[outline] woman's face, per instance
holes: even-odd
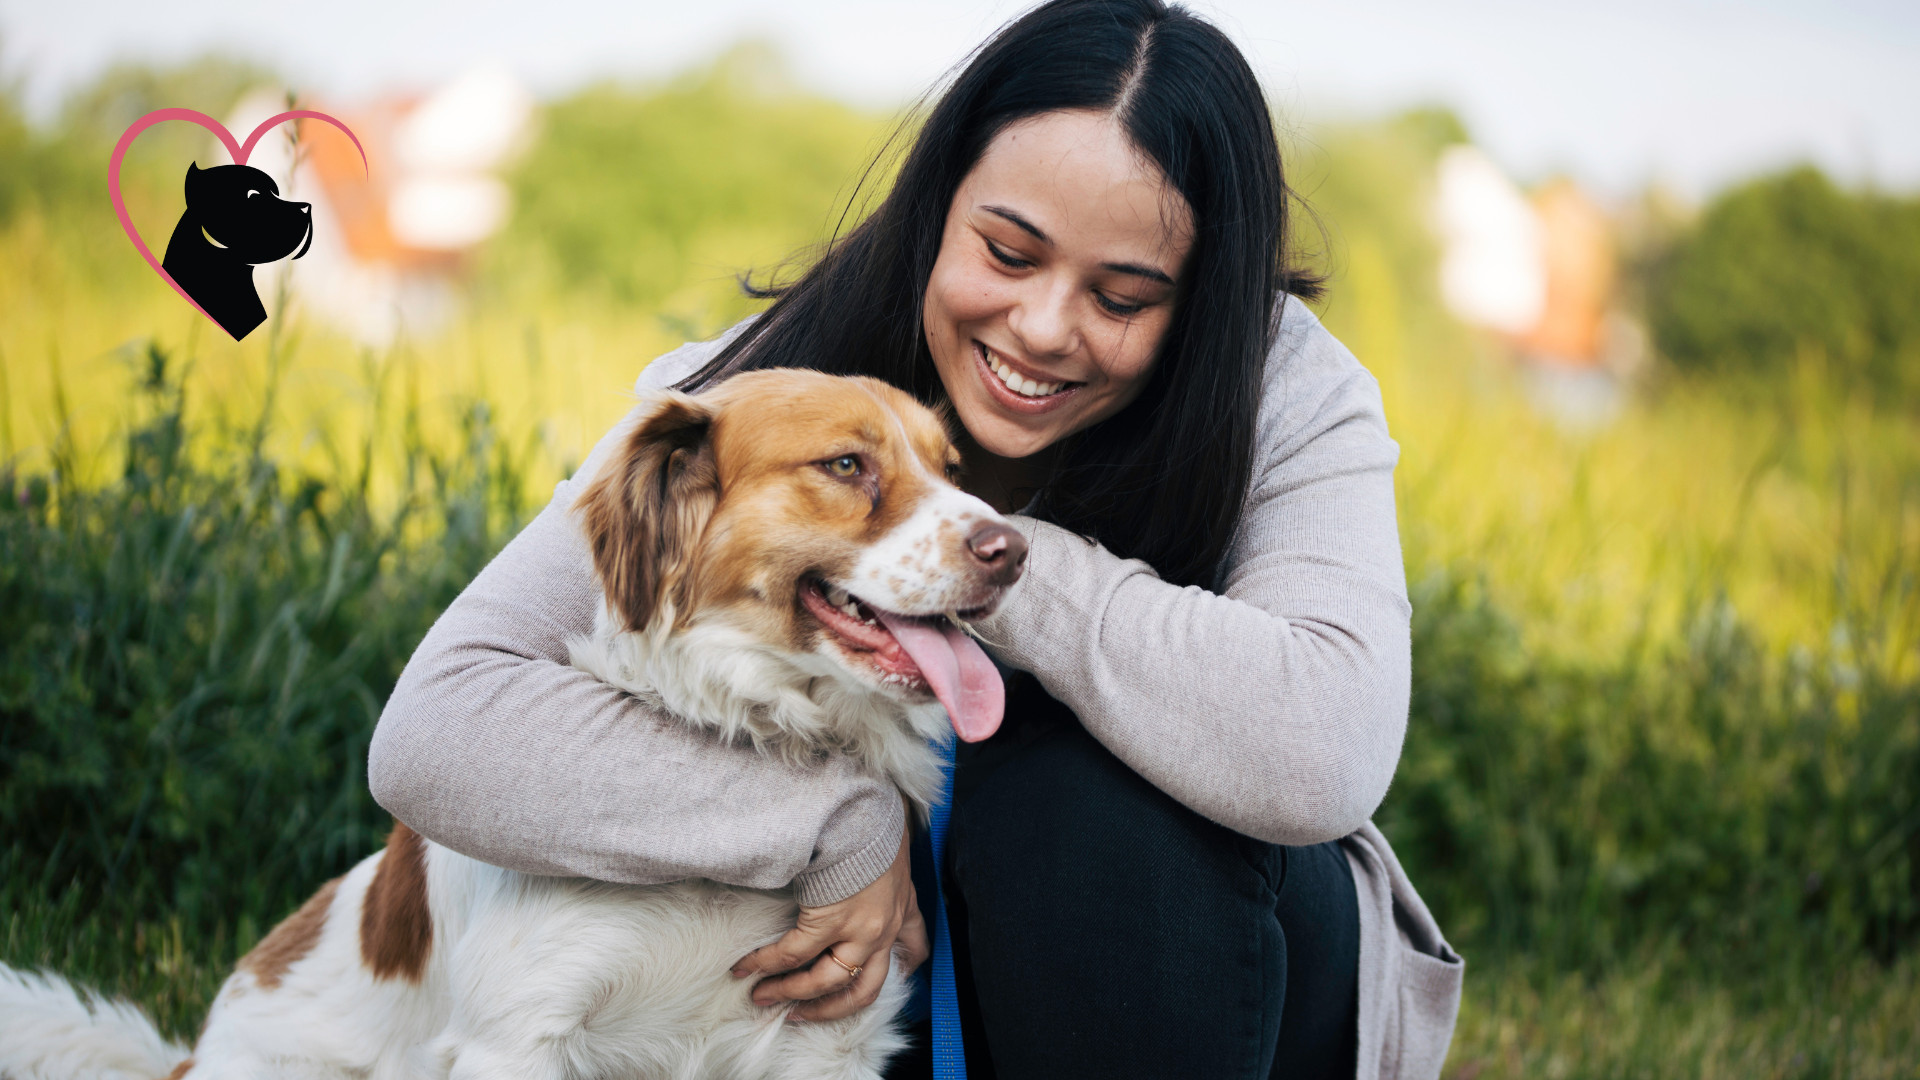
[[[1072,111],[1041,114],[1010,126],[993,141],[955,194],[924,300],[924,329],[933,360],[960,420],[983,450],[1002,457],[1024,458],[1121,410],[1140,393],[1170,321],[1175,294],[1192,240],[1191,210],[1154,164],[1134,149],[1118,124],[1102,112]]]

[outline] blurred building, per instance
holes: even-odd
[[[1514,338],[1526,333],[1540,321],[1546,303],[1546,284],[1541,221],[1522,191],[1484,153],[1469,145],[1456,145],[1445,150],[1437,163],[1435,219],[1442,242],[1440,270],[1442,296],[1451,311],[1465,321]]]
[[[1528,195],[1477,148],[1459,144],[1445,151],[1437,164],[1435,220],[1442,241],[1441,292],[1450,310],[1464,321],[1493,331],[1522,363],[1537,402],[1575,423],[1608,420],[1621,403],[1621,383],[1638,364],[1643,338],[1636,324],[1619,310],[1618,262],[1613,225],[1605,211],[1570,179],[1555,179]]]
[[[386,346],[404,333],[429,333],[453,314],[459,278],[477,247],[506,222],[512,200],[499,174],[528,140],[534,104],[526,90],[504,69],[476,69],[422,95],[388,97],[357,108],[315,101],[298,104],[332,114],[353,130],[367,154],[366,168],[350,142],[329,125],[309,121],[301,124],[297,172],[290,124],[262,138],[250,162],[283,182],[283,194],[314,203],[315,237],[304,259],[260,267],[255,276],[261,295],[271,303],[284,278],[292,298],[308,317],[321,319],[368,345]],[[284,96],[265,90],[245,97],[225,123],[241,139],[262,120],[288,108]]]

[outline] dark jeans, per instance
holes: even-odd
[[[1206,820],[1151,786],[1087,734],[1070,712],[1022,678],[1010,689],[1007,725],[992,740],[960,750],[948,854],[947,892],[969,1080],[1094,1077],[1351,1077],[1356,1069],[1358,909],[1350,868],[1336,843],[1290,849],[1257,841]],[[927,1024],[914,1027],[915,1047],[889,1070],[889,1077],[928,1077]],[[930,848],[917,837],[914,868],[923,908],[932,927]]]

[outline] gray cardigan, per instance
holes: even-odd
[[[1400,754],[1409,694],[1409,615],[1391,482],[1399,448],[1388,436],[1377,383],[1301,303],[1289,301],[1266,369],[1258,425],[1259,460],[1217,593],[1163,583],[1152,570],[1044,522],[1015,517],[1031,546],[1027,574],[997,616],[977,627],[1004,663],[1032,672],[1108,748],[1151,782],[1204,816],[1262,840],[1294,846],[1341,839],[1355,874],[1361,913],[1360,1078],[1437,1077],[1452,1033],[1464,970],[1369,817],[1384,795]],[[369,748],[369,780],[377,801],[426,837],[486,862],[533,873],[650,884],[697,876],[760,889],[793,884],[809,906],[841,900],[877,878],[892,861],[904,823],[900,797],[838,757],[804,769],[715,741],[568,665],[566,639],[590,630],[598,594],[585,543],[568,509],[611,445],[605,438],[546,508],[458,597],[423,639],[389,700]],[[642,387],[671,385],[709,359],[719,342],[690,344],[653,362],[639,378]]]

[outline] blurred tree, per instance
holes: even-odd
[[[1455,111],[1444,105],[1430,104],[1413,108],[1391,119],[1386,126],[1417,144],[1428,157],[1435,157],[1448,146],[1472,142],[1467,127]]]
[[[1714,200],[1697,224],[1651,269],[1649,317],[1661,353],[1680,372],[1754,377],[1759,385],[1783,385],[1782,375],[1803,364],[1824,365],[1826,375],[1838,384],[1865,387],[1910,403],[1920,399],[1920,235],[1920,200],[1842,191],[1814,167],[1805,166],[1736,187]]]
[[[270,69],[253,62],[217,54],[207,54],[177,65],[160,66],[122,61],[107,68],[98,77],[69,96],[60,110],[59,129],[65,136],[94,145],[111,146],[134,120],[156,109],[174,107],[195,109],[221,120],[244,93],[262,85],[281,87],[285,82]],[[190,126],[167,125],[140,136],[141,147],[151,137],[157,145],[173,141],[176,150],[184,145],[188,154],[202,146],[206,137]],[[245,131],[235,135],[244,140]]]
[[[33,148],[32,134],[25,121],[20,104],[20,86],[18,77],[11,72],[0,70],[0,225],[9,221],[25,199],[30,188],[22,167]],[[4,46],[4,39],[0,39],[0,46]]]
[[[548,107],[542,118],[544,133],[515,176],[514,219],[489,255],[495,268],[524,279],[529,269],[567,289],[590,291],[627,304],[658,304],[691,281],[706,280],[732,292],[730,277],[747,266],[766,266],[830,235],[882,127],[879,119],[793,89],[777,54],[751,41],[723,55],[714,64],[656,88],[599,83]]]

